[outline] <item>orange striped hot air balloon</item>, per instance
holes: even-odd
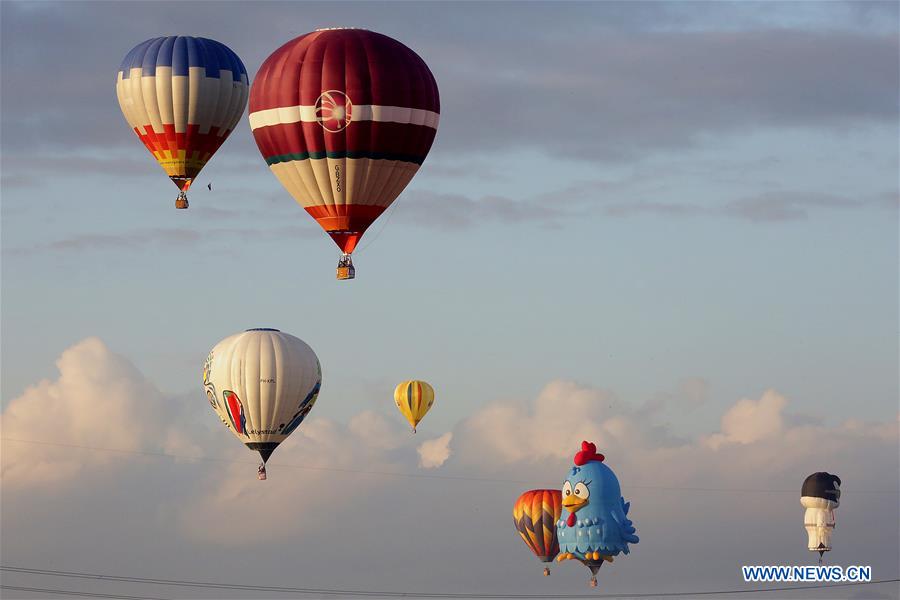
[[[559,551],[556,526],[561,514],[561,492],[557,489],[540,489],[527,491],[521,495],[515,503],[513,509],[514,524],[524,542],[541,561],[547,563],[552,562]],[[544,576],[551,574],[549,568],[545,567]]]

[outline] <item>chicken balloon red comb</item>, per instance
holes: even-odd
[[[580,466],[593,461],[603,462],[605,458],[602,454],[596,452],[596,447],[594,443],[583,441],[582,444],[582,449],[574,456],[574,464]]]

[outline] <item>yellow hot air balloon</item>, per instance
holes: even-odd
[[[400,383],[396,388],[394,394],[395,402],[399,410],[411,425],[415,434],[417,425],[430,409],[434,401],[434,390],[427,382],[415,380],[410,380]]]

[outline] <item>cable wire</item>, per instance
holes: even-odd
[[[358,256],[363,253],[366,249],[374,243],[385,229],[393,217],[401,198],[397,198],[392,203],[388,210],[388,215],[382,223],[380,228],[377,231],[374,236],[367,240],[367,242],[354,253]]]
[[[339,473],[347,473],[396,477],[458,481],[471,481],[483,483],[505,483],[541,486],[547,483],[536,481],[455,475],[444,475],[429,473],[416,473],[376,470],[353,469],[336,467],[320,467],[271,461],[267,463],[270,467]],[[167,458],[233,464],[259,465],[257,461],[248,461],[147,451],[119,449],[2,437],[0,441],[80,449],[102,452],[108,452]],[[797,489],[726,488],[683,486],[627,485],[628,489],[637,489],[671,491],[738,493],[742,494],[755,493],[784,493],[797,494]],[[854,494],[900,494],[900,490],[869,490],[853,489]]]
[[[108,598],[122,600],[169,600],[164,598],[141,596],[135,596],[116,594],[107,594],[66,590],[25,587],[0,585],[0,589],[15,591],[20,591],[70,596],[78,596],[96,598]]]
[[[158,585],[244,591],[359,597],[402,597],[459,599],[556,598],[633,598],[678,597],[749,594],[834,588],[900,582],[900,577],[866,582],[840,583],[812,585],[784,586],[764,589],[739,589],[704,591],[621,594],[566,594],[562,595],[532,594],[407,592],[338,589],[332,588],[308,588],[215,583],[211,582],[132,577],[8,566],[0,565],[0,570],[27,574]],[[108,596],[119,598],[129,598],[125,596]]]

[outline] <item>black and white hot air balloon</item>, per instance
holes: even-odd
[[[808,534],[808,550],[819,553],[821,563],[824,552],[831,550],[831,533],[835,526],[834,509],[839,506],[841,493],[841,480],[838,476],[825,472],[817,472],[810,475],[804,480],[801,491],[801,504],[806,509],[804,517],[804,524]]]

